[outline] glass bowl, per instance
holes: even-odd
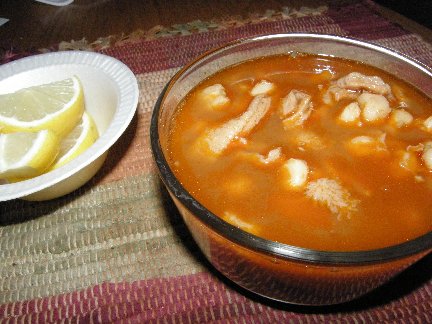
[[[219,70],[240,62],[258,57],[294,52],[330,55],[360,61],[375,66],[392,74],[400,76],[430,97],[432,93],[432,70],[411,58],[380,46],[353,39],[329,35],[309,34],[276,34],[236,41],[208,52],[201,56],[179,71],[166,86],[156,103],[151,122],[150,131],[152,151],[161,177],[196,242],[206,257],[215,268],[232,281],[244,288],[257,294],[276,300],[289,303],[307,305],[328,305],[342,303],[355,299],[381,285],[432,251],[432,232],[395,246],[366,251],[342,252],[320,251],[283,244],[258,237],[248,233],[226,222],[208,210],[182,186],[172,171],[166,159],[168,142],[173,116],[179,103],[189,91],[202,81]]]

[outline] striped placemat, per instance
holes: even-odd
[[[115,57],[128,65],[137,76],[140,92],[138,111],[129,128],[111,150],[103,168],[89,183],[67,196],[47,202],[31,203],[19,200],[0,203],[0,322],[127,322],[196,323],[201,322],[278,323],[282,322],[303,323],[325,322],[340,323],[391,323],[395,322],[432,323],[432,256],[427,257],[385,286],[358,300],[345,305],[315,308],[280,304],[257,297],[232,284],[215,271],[206,261],[188,232],[178,212],[158,178],[149,143],[149,123],[152,109],[163,87],[180,67],[206,50],[238,38],[272,33],[293,32],[312,32],[351,36],[381,44],[403,52],[431,66],[432,62],[432,47],[418,36],[381,16],[370,0],[357,1],[339,1],[325,7],[293,9],[285,6],[278,11],[251,14],[249,19],[205,22],[199,21],[168,27],[159,26],[149,31],[138,31],[128,37],[102,39],[90,44],[85,41],[65,42],[44,51],[71,49],[93,50]],[[33,53],[9,53],[1,60],[5,62]]]

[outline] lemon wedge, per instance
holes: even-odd
[[[59,139],[51,130],[42,130],[37,132],[20,132],[5,134],[0,134],[0,179],[8,179],[14,182],[18,179],[23,179],[37,176],[43,173],[55,160],[59,151]]]
[[[52,131],[61,138],[67,135],[77,124],[80,120],[84,110],[84,98],[82,86],[78,78],[74,76],[68,79],[18,90],[17,92],[0,95],[0,133],[8,133],[24,131],[29,132],[35,132],[43,129],[47,129]]]
[[[49,169],[53,170],[65,164],[73,159],[83,152],[88,148],[95,142],[99,135],[95,124],[91,116],[86,112],[84,112],[80,123],[61,141],[60,146],[60,151],[57,159],[54,165]]]

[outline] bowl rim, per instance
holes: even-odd
[[[17,74],[45,67],[76,65],[86,66],[98,69],[109,78],[114,87],[118,91],[117,108],[110,123],[89,150],[85,151],[73,160],[61,167],[33,178],[15,183],[0,185],[0,202],[24,197],[53,186],[72,176],[89,165],[104,154],[118,139],[124,132],[130,123],[137,109],[139,92],[137,79],[127,65],[113,57],[100,53],[87,51],[69,50],[39,54],[26,57],[10,62],[0,66],[0,80],[4,80]]]
[[[415,66],[432,77],[432,69],[415,59],[391,49],[365,41],[343,36],[324,34],[302,33],[286,33],[249,37],[233,41],[205,52],[179,70],[170,80],[163,89],[155,104],[151,119],[150,130],[150,140],[152,153],[157,166],[160,177],[167,188],[193,215],[218,234],[239,245],[249,249],[285,259],[309,263],[353,265],[358,265],[390,261],[422,253],[429,253],[432,249],[432,231],[406,242],[387,247],[369,250],[351,251],[325,251],[305,248],[268,240],[247,232],[225,221],[207,209],[186,190],[176,177],[165,158],[159,139],[159,114],[167,94],[179,78],[191,68],[207,57],[246,42],[257,42],[263,40],[282,38],[309,38],[322,39],[360,46],[393,56]]]

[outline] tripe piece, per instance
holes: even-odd
[[[239,152],[239,156],[241,157],[243,161],[249,161],[249,162],[259,166],[268,165],[272,164],[280,160],[283,156],[281,147],[277,147],[269,151],[266,155],[255,152]]]
[[[292,127],[301,126],[309,117],[312,111],[313,106],[310,95],[304,92],[295,89],[290,91],[288,95],[282,99],[282,105],[280,111],[281,116],[283,119],[283,123],[285,127]]]
[[[202,90],[202,95],[204,95],[206,100],[208,100],[211,106],[215,107],[216,106],[220,106],[226,104],[230,101],[226,94],[225,88],[220,84],[216,84],[209,86]]]
[[[336,84],[340,87],[345,89],[360,90],[367,90],[373,93],[382,95],[386,95],[391,94],[391,87],[386,83],[378,76],[367,76],[357,72],[353,72],[337,80]]]
[[[343,215],[350,217],[352,213],[356,211],[360,201],[356,199],[352,198],[350,192],[343,187],[340,183],[335,180],[330,179],[326,178],[322,178],[308,183],[305,192],[308,197],[328,207],[331,212],[335,215],[339,217]]]
[[[222,153],[233,140],[240,136],[244,137],[257,125],[270,109],[271,99],[270,97],[263,95],[258,95],[253,99],[245,112],[240,116],[228,121],[219,127],[209,131],[205,139],[210,150],[214,153],[218,154]]]
[[[259,159],[262,163],[267,164],[277,161],[282,155],[282,151],[280,147],[273,149],[268,152],[267,156],[265,156],[259,155]]]
[[[353,100],[357,98],[360,93],[359,92],[359,91],[347,89],[342,88],[336,85],[331,85],[324,94],[323,97],[323,102],[326,104],[332,104],[333,100],[337,102],[341,100],[348,99],[349,99]]]
[[[262,80],[256,84],[252,89],[251,92],[250,92],[252,96],[256,96],[262,94],[267,94],[272,90],[274,89],[274,84],[266,80]]]

